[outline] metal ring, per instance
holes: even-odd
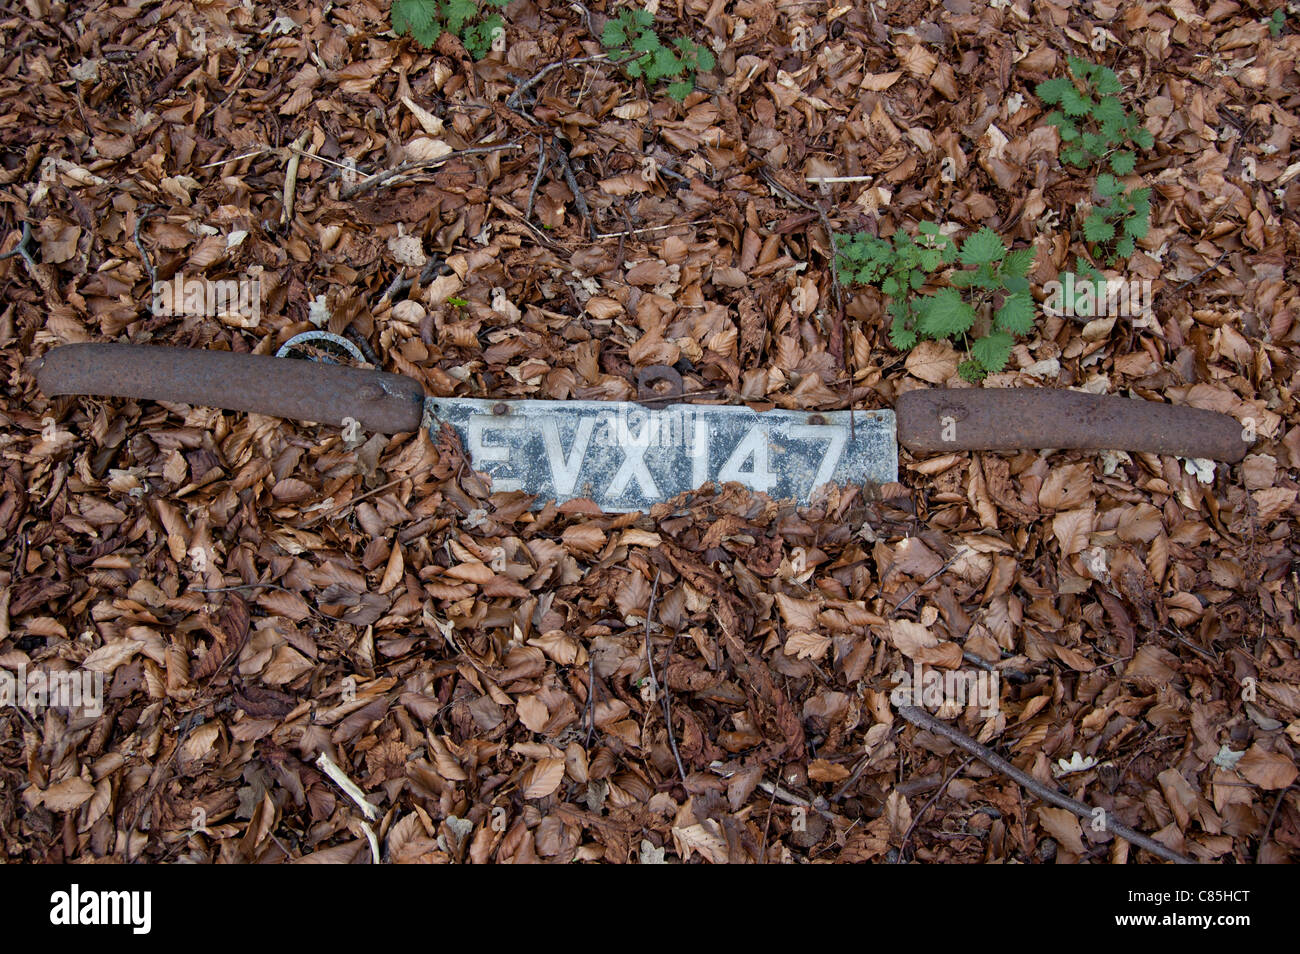
[[[304,358],[324,363],[337,364],[341,361],[333,361],[324,355],[314,356],[304,353],[294,354],[294,350],[299,350],[299,346],[311,342],[322,342],[344,350],[357,364],[367,364],[366,359],[357,346],[344,337],[325,331],[308,331],[294,336],[283,344],[276,352],[275,358]]]
[[[667,365],[653,365],[640,370],[638,374],[638,402],[646,406],[656,408],[681,399],[684,395],[684,388],[682,376],[676,369]],[[661,380],[675,386],[674,391],[666,394],[659,394],[655,392],[653,385]]]

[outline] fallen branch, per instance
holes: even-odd
[[[896,857],[898,864],[903,862],[909,841],[915,829],[922,818],[926,813],[938,800],[951,782],[976,758],[972,755],[967,758],[944,779],[934,794],[914,817],[901,840]]]
[[[326,751],[322,751],[316,761],[316,765],[357,805],[368,820],[373,820],[377,818],[379,813],[377,808],[365,798],[365,794],[348,776],[344,770],[338,765]]]
[[[651,648],[651,624],[660,576],[657,571],[652,588],[645,623],[646,658],[652,687],[660,700],[671,750],[682,782],[686,785],[687,777],[678,751],[671,720],[671,712],[668,694],[667,675],[668,659],[666,655],[663,671],[663,683],[656,677]]]
[[[289,148],[290,157],[287,166],[283,192],[281,222],[282,226],[288,225],[292,219],[294,210],[297,179],[304,147],[311,136],[311,131],[310,127],[302,132]]]
[[[490,146],[472,147],[455,151],[433,159],[403,162],[382,172],[371,175],[356,184],[344,187],[340,192],[340,198],[349,199],[375,188],[386,185],[397,177],[434,168],[459,157],[493,152],[501,150],[522,148],[518,143],[511,142]]]
[[[1094,818],[1094,810],[1089,806],[1043,784],[984,746],[919,707],[901,705],[897,711],[906,721],[946,739],[969,754],[978,758],[991,768],[1007,776],[1042,800],[1071,812],[1083,820],[1090,821]],[[1151,838],[1107,817],[1106,830],[1136,846],[1172,863],[1191,864],[1195,862]]]

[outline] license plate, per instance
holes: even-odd
[[[607,512],[639,511],[710,482],[735,482],[777,498],[807,504],[821,484],[887,483],[898,479],[895,413],[883,410],[850,412],[756,411],[741,406],[677,405],[654,409],[633,403],[580,401],[502,401],[437,397],[426,402],[426,411],[455,428],[474,468],[491,476],[493,491],[521,491],[537,496],[536,508],[551,500],[590,499]]]

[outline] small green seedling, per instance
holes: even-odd
[[[919,238],[915,239],[902,229],[897,229],[889,241],[864,233],[837,236],[838,256],[837,266],[842,281],[851,284],[876,285],[890,301],[887,309],[893,320],[890,333],[891,343],[900,350],[909,350],[917,343],[916,316],[913,306],[913,293],[919,290],[933,273],[957,260],[957,244],[933,222],[923,222],[918,225]]]
[[[498,37],[504,36],[504,23],[499,13],[486,13],[489,8],[504,9],[511,0],[411,0],[394,0],[391,12],[391,20],[394,31],[400,35],[409,34],[426,49],[435,44],[444,31],[458,36],[466,49],[475,60],[480,60],[490,51]]]
[[[1125,109],[1119,97],[1123,87],[1114,71],[1106,67],[1088,62],[1077,57],[1069,57],[1069,66],[1072,77],[1058,77],[1037,84],[1035,92],[1043,102],[1060,108],[1049,113],[1046,121],[1059,130],[1063,146],[1060,156],[1063,162],[1081,168],[1102,160],[1108,160],[1111,170],[1117,175],[1129,175],[1136,168],[1136,154],[1129,146],[1144,150],[1150,150],[1155,142],[1151,132],[1143,127],[1139,116]]]
[[[1137,240],[1147,236],[1150,223],[1150,188],[1139,188],[1126,192],[1124,184],[1112,175],[1103,174],[1098,177],[1096,190],[1101,202],[1094,206],[1083,225],[1084,237],[1091,245],[1094,257],[1104,260],[1108,265],[1134,254]]]
[[[446,298],[446,304],[459,308],[467,307],[469,303],[468,300],[454,296]]]
[[[837,265],[843,282],[877,285],[891,301],[887,307],[892,319],[890,342],[901,351],[914,347],[920,338],[951,339],[959,337],[969,356],[957,369],[964,379],[976,381],[1005,367],[1017,335],[1026,335],[1033,329],[1035,308],[1027,276],[1036,256],[1033,248],[1009,251],[997,233],[984,227],[959,246],[933,223],[920,223],[918,240],[899,229],[889,241],[863,234],[839,236]],[[951,286],[929,295],[917,294],[936,270],[958,263],[963,266],[950,276]]]
[[[1270,34],[1274,39],[1281,35],[1285,25],[1286,19],[1285,11],[1280,7],[1275,9],[1268,22],[1269,26]]]
[[[1017,336],[1028,334],[1034,326],[1035,307],[1027,277],[1037,252],[1033,247],[1009,251],[997,233],[986,227],[969,236],[961,246],[959,261],[965,268],[950,275],[951,288],[941,289],[917,305],[920,316],[917,327],[922,334],[932,338],[952,338],[959,334],[971,357],[959,365],[958,371],[965,380],[979,381],[988,373],[1001,371],[1008,361]]]
[[[605,24],[602,34],[602,42],[615,60],[625,61],[622,67],[630,78],[644,78],[648,88],[661,80],[669,80],[668,96],[680,102],[694,90],[696,74],[713,69],[716,61],[711,51],[683,37],[673,41],[671,46],[665,45],[653,27],[654,15],[643,9],[623,8]]]

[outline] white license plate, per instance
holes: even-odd
[[[456,429],[475,469],[491,477],[494,491],[523,491],[537,496],[537,508],[549,500],[591,499],[607,513],[642,510],[709,482],[735,481],[776,498],[808,504],[815,489],[823,484],[886,483],[898,479],[895,415],[887,410],[851,412],[755,411],[742,406],[674,405],[654,410],[635,403],[579,401],[503,401],[457,398],[427,399],[426,411]]]

